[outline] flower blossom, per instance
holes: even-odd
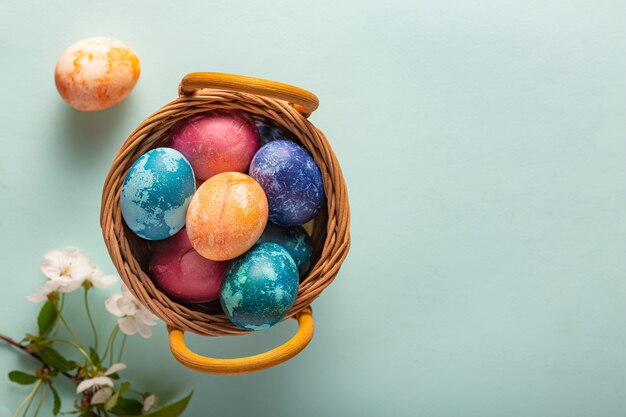
[[[144,400],[142,411],[144,413],[146,413],[150,411],[154,406],[158,399],[154,394],[149,394]]]
[[[105,302],[106,309],[112,314],[118,317],[118,325],[121,331],[127,335],[131,335],[138,333],[145,338],[149,338],[152,334],[150,327],[156,324],[156,317],[135,299],[126,286],[122,284],[121,289],[121,294],[111,294]]]
[[[126,368],[126,365],[122,363],[117,363],[112,365],[102,374],[89,379],[84,380],[77,386],[76,393],[79,394],[91,388],[93,393],[90,404],[103,404],[110,398],[113,392],[112,388],[114,385],[113,381],[109,376],[117,372]]]
[[[86,282],[90,282],[94,287],[103,288],[110,286],[117,280],[115,276],[109,275],[105,275],[91,263],[86,255],[76,248],[65,248],[60,250],[56,249],[49,250],[44,253],[44,258],[40,264],[41,271],[48,280],[37,292],[27,297],[29,301],[37,303],[46,300],[49,294],[58,291],[64,293],[68,293],[74,291]]]

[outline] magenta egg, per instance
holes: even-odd
[[[172,131],[170,146],[184,155],[192,166],[195,174],[198,179],[204,180],[223,172],[247,172],[253,157],[260,147],[260,138],[258,130],[253,120],[247,113],[237,110],[227,110],[219,109],[189,117],[178,123]]]
[[[192,246],[185,228],[184,228],[169,239],[157,242],[149,263],[151,277],[160,290],[171,297],[184,302],[196,303],[212,301],[219,298],[220,288],[228,262],[223,262],[208,260],[197,253]]]

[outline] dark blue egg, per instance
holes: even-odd
[[[284,226],[302,225],[316,216],[320,209],[324,199],[324,193],[321,172],[310,154],[301,146],[289,141],[279,140],[268,143],[260,148],[251,162],[249,173],[261,186],[265,192],[269,205],[269,219],[275,223]]]
[[[257,121],[256,126],[259,132],[262,146],[270,142],[278,140],[288,140],[292,141],[295,140],[292,134],[277,126],[268,121]]]
[[[223,309],[229,320],[239,327],[249,330],[263,330],[269,328],[283,319],[295,302],[298,286],[298,271],[295,263],[285,248],[277,244],[267,242],[258,244],[238,258],[231,262],[223,278],[220,294],[220,301]]]
[[[187,209],[195,191],[195,180],[193,170],[186,158],[179,152],[170,148],[156,148],[142,155],[133,163],[126,176],[121,188],[120,203],[122,215],[129,228],[140,237],[150,240],[162,240],[174,235],[184,226],[185,222]]]
[[[287,250],[296,263],[300,276],[304,276],[310,267],[312,252],[312,243],[310,237],[302,226],[283,227],[277,225],[272,222],[268,222],[264,231],[257,243],[268,242],[279,244]]]

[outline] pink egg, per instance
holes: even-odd
[[[247,172],[254,154],[260,147],[260,138],[258,130],[251,117],[244,112],[236,110],[214,110],[209,112],[189,117],[175,126],[172,132],[172,138],[170,146],[183,154],[191,164],[197,178],[204,180],[223,172]]]
[[[150,274],[159,289],[169,296],[182,301],[193,303],[207,302],[218,299],[223,276],[229,262],[212,261],[200,256],[193,248],[184,228],[175,235],[168,239],[156,243],[155,248],[150,260]]]
[[[68,47],[58,59],[55,70],[55,81],[58,92],[67,103],[78,110],[87,111],[99,111],[115,105],[120,102],[131,92],[138,80],[140,73],[140,63],[138,57],[132,49],[120,41],[104,37],[96,37],[82,40]]]

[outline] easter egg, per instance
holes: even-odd
[[[294,260],[298,268],[300,276],[302,276],[309,271],[312,253],[312,246],[311,239],[302,226],[283,227],[277,225],[272,222],[268,222],[266,228],[257,243],[270,242],[278,244],[286,249]]]
[[[188,209],[186,228],[191,242],[195,250],[207,259],[218,261],[229,260],[242,254],[252,247],[261,235],[266,225],[268,217],[268,203],[264,192],[260,185],[248,175],[236,172],[227,172],[213,176],[202,184],[193,197]]]
[[[267,242],[256,245],[249,251],[231,263],[224,276],[220,293],[220,301],[223,309],[229,320],[239,327],[250,330],[261,330],[269,328],[283,319],[295,302],[298,286],[298,271],[294,261],[286,250],[282,246]]]
[[[96,37],[82,40],[73,44],[62,53],[57,62],[55,70],[55,81],[57,89],[62,98],[71,106],[81,111],[98,111],[111,107],[120,102],[131,92],[138,80],[140,73],[140,63],[138,57],[132,49],[120,41],[104,37]]]
[[[174,235],[185,225],[186,212],[195,190],[195,180],[192,167],[182,154],[172,148],[156,148],[142,155],[134,162],[123,181],[120,198],[120,204],[123,217],[128,227],[137,235],[147,240],[161,240]]]
[[[301,225],[312,219],[320,210],[324,197],[322,178],[320,170],[309,153],[301,146],[290,141],[278,140],[266,144],[256,153],[251,163],[249,173],[261,186],[266,193],[269,205],[269,219],[275,223],[285,226]]]
[[[278,140],[288,140],[295,141],[294,135],[269,121],[263,121],[257,121],[256,126],[259,132],[260,137],[261,145],[264,145],[270,142]]]
[[[186,302],[195,303],[212,301],[218,299],[223,276],[229,262],[220,262],[208,260],[197,253],[192,246],[185,229],[184,228],[168,239],[156,242],[149,264],[150,275],[159,289],[171,297]]]
[[[259,133],[251,117],[244,112],[237,110],[214,110],[209,112],[192,116],[177,124],[172,131],[170,146],[180,151],[190,162],[198,179],[206,179],[223,172],[247,172],[252,158],[260,146]]]

